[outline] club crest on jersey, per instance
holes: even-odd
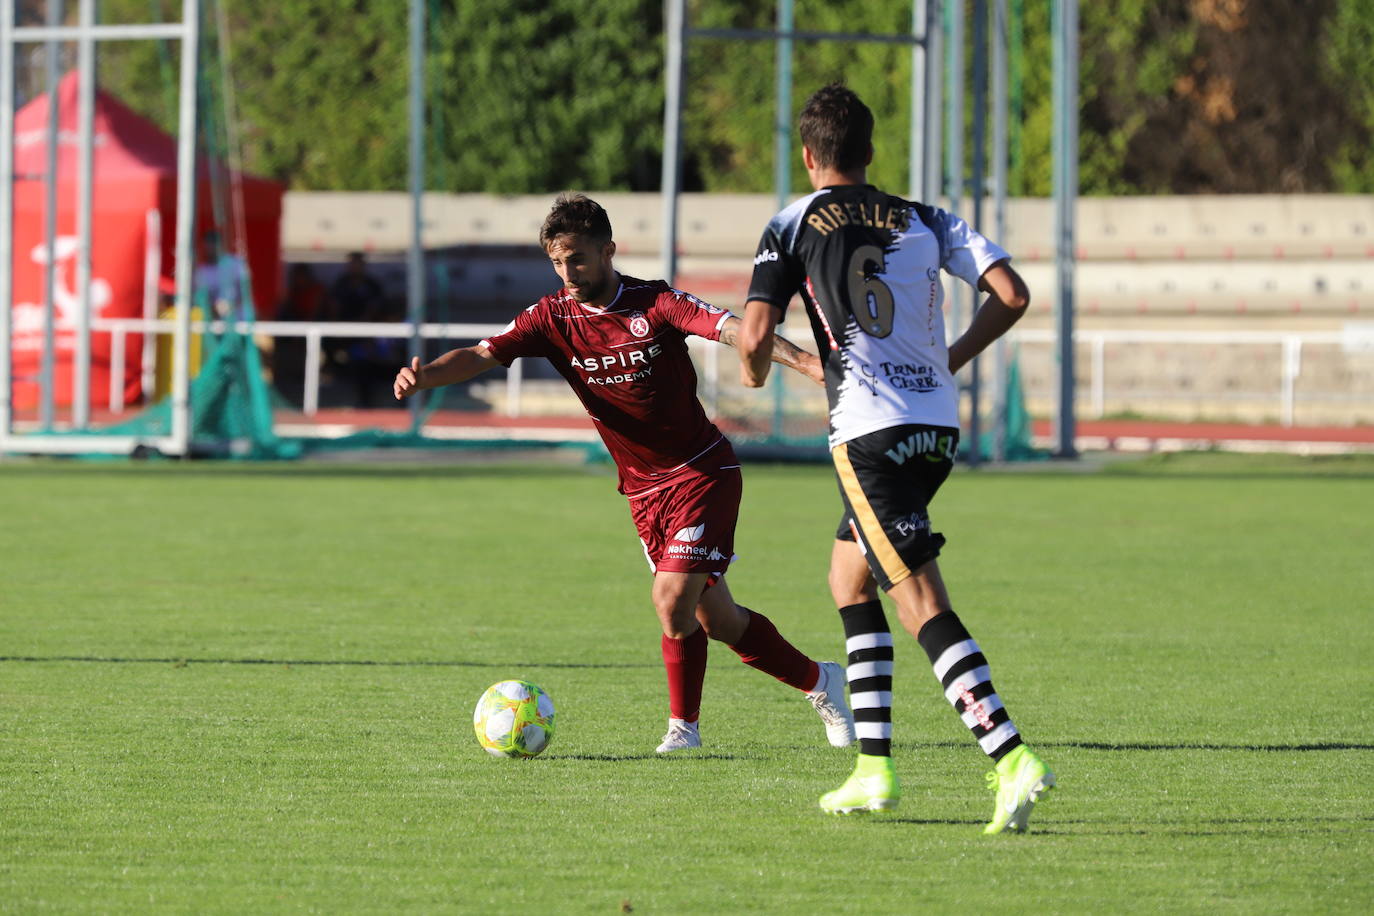
[[[650,332],[650,325],[642,312],[635,312],[631,314],[629,324],[629,330],[632,335],[638,338],[644,338],[649,336]]]
[[[681,529],[673,536],[673,540],[685,542],[689,543],[694,542],[702,538],[705,532],[705,524],[685,527]]]

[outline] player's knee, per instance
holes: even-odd
[[[685,595],[656,591],[654,596],[656,611],[665,634],[673,638],[681,638],[694,632],[698,625],[695,613],[695,602],[687,599]]]
[[[741,639],[749,624],[750,611],[731,602],[729,604],[713,607],[698,607],[696,618],[709,638],[733,646]]]
[[[878,589],[872,575],[866,572],[861,576],[856,576],[853,572],[831,568],[828,580],[833,599],[838,607],[843,607],[878,600]]]

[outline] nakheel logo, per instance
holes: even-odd
[[[629,327],[630,333],[637,338],[644,338],[649,336],[650,332],[650,326],[642,312],[635,312],[630,315]]]
[[[705,525],[701,525],[685,527],[680,530],[673,536],[673,540],[691,543],[701,539],[704,535]]]
[[[770,249],[761,252],[757,255],[753,262],[756,267],[766,262],[775,262],[779,260],[779,254]]]

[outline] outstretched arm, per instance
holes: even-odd
[[[772,305],[755,301],[746,305],[746,316],[744,320],[730,316],[721,329],[720,342],[739,349],[741,355],[744,383],[752,387],[760,387],[768,372],[769,361],[776,362],[793,369],[820,384],[824,385],[824,374],[819,358],[773,332],[775,320],[766,326],[769,339],[766,343],[750,336],[748,325],[750,307],[756,304],[772,309]],[[757,385],[751,384],[748,366],[752,364],[761,364],[763,368]],[[758,340],[746,356],[745,344],[751,340]]]
[[[1029,291],[1021,277],[1003,260],[992,265],[980,278],[979,288],[990,294],[976,312],[968,328],[948,349],[950,372],[956,372],[1009,330],[1023,315],[1030,301]]]
[[[499,364],[486,347],[479,344],[472,347],[454,349],[440,356],[431,362],[422,366],[418,357],[413,357],[410,365],[400,369],[396,377],[393,388],[395,397],[400,400],[418,391],[465,381]]]

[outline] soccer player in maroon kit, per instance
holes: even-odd
[[[621,275],[611,266],[615,248],[608,216],[598,204],[581,194],[560,194],[541,229],[540,239],[564,287],[523,311],[500,333],[473,346],[453,350],[422,366],[417,358],[398,372],[393,389],[398,400],[423,389],[461,382],[520,357],[545,357],[565,378],[590,414],[619,472],[619,491],[629,500],[632,517],[654,574],[652,598],[663,632],[661,647],[669,687],[670,723],[658,753],[700,746],[698,720],[709,637],[728,644],[746,663],[805,693],[824,721],[830,744],[844,747],[854,740],[853,716],[844,697],[845,671],[835,662],[816,663],[791,645],[764,615],[736,604],[723,578],[733,555],[733,539],[742,487],[740,465],[727,438],[710,422],[696,397],[696,375],[684,339],[690,334],[733,345],[740,322],[734,315],[659,281],[645,281]],[[777,337],[772,358],[820,382],[819,359]]]

